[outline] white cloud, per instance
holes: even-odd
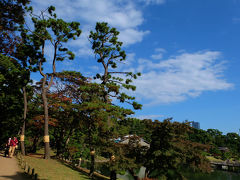
[[[144,2],[146,5],[155,4],[163,4],[167,1],[165,0],[139,0],[140,2]]]
[[[135,29],[124,29],[126,30],[122,30],[119,36],[120,41],[122,41],[123,42],[125,46],[137,43],[137,42],[141,42],[144,36],[150,33],[150,31],[139,31]]]
[[[136,70],[142,70],[142,76],[135,81],[135,85],[137,86],[137,90],[134,95],[140,99],[146,100],[151,104],[159,104],[177,102],[185,100],[190,97],[196,97],[200,95],[203,91],[209,91],[226,90],[233,87],[233,84],[229,83],[224,79],[222,78],[223,74],[223,62],[218,63],[217,60],[221,57],[221,53],[216,51],[204,51],[206,52],[187,53],[183,53],[177,56],[169,58],[170,59],[160,61],[159,63],[154,63],[148,60],[144,59],[139,59],[139,65]]]
[[[165,49],[161,48],[156,48],[155,50],[155,54],[151,55],[151,58],[154,59],[159,60],[157,59],[162,59],[163,55],[166,51]]]
[[[99,71],[100,67],[98,66],[93,66],[89,67],[89,68],[95,71]]]
[[[142,25],[144,20],[142,11],[138,9],[135,1],[131,0],[127,1],[128,0],[60,0],[56,1],[50,0],[43,0],[39,1],[37,0],[33,0],[33,7],[37,10],[44,10],[50,5],[54,5],[56,8],[57,15],[65,20],[70,21],[79,21],[81,24],[80,28],[83,28],[83,32],[80,38],[78,43],[71,42],[79,48],[84,48],[78,51],[78,55],[89,55],[89,47],[85,44],[89,43],[87,39],[90,28],[92,31],[96,22],[100,21],[104,21],[109,23],[112,27],[116,27],[120,32],[120,36],[119,39],[126,45],[135,44],[133,43],[141,42],[144,36],[150,32],[147,30],[139,30],[139,26]]]
[[[136,60],[135,58],[136,54],[134,53],[125,53],[127,54],[126,59],[127,60],[118,62],[117,67],[118,70],[116,71],[125,71],[126,67],[127,65],[127,67],[131,67]]]
[[[164,115],[139,115],[141,116],[137,116],[136,118],[141,119],[158,119],[164,117]]]
[[[127,56],[126,60],[128,65],[132,64],[135,60],[135,58],[136,54],[134,53],[128,53]]]

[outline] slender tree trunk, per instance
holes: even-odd
[[[60,156],[63,152],[63,147],[62,143],[63,139],[63,132],[64,131],[60,130],[60,134],[59,138],[57,138],[56,144],[57,152],[56,156],[60,157]]]
[[[27,97],[26,88],[24,85],[23,89],[24,103],[24,110],[23,121],[23,125],[21,131],[20,141],[21,151],[22,155],[25,156],[25,146],[24,142],[25,128],[26,121],[27,109]]]
[[[25,118],[24,120],[21,132],[20,141],[21,152],[24,157],[25,155],[25,145],[24,140],[25,136],[24,138],[25,134]]]
[[[45,146],[44,151],[45,152],[44,159],[50,159],[50,143],[49,134],[48,125],[49,121],[48,114],[48,107],[47,96],[47,92],[50,88],[53,81],[53,76],[52,74],[51,79],[49,83],[48,82],[48,87],[44,87],[46,86],[47,79],[47,75],[43,73],[42,68],[42,62],[44,62],[44,59],[42,59],[39,64],[39,69],[40,73],[43,77],[42,86],[42,97],[44,109],[44,142]],[[55,46],[54,57],[52,66],[53,68],[53,73],[55,73],[55,64],[56,56],[57,44],[55,44]],[[43,42],[42,49],[42,54],[44,58],[45,43],[46,42]]]
[[[44,153],[45,151],[44,159],[50,159],[50,152],[49,135],[48,124],[49,120],[48,115],[48,104],[47,99],[46,95],[47,97],[47,91],[46,93],[47,89],[43,86],[45,86],[46,78],[47,77],[44,77],[42,91],[42,97],[44,109],[44,140],[45,146]]]
[[[32,153],[36,153],[37,149],[37,145],[39,138],[35,137],[33,141],[33,144],[31,150]]]
[[[95,163],[95,153],[91,153],[91,163],[89,176],[92,178],[93,178],[94,169]],[[91,148],[91,152],[94,152],[94,150],[95,149]]]
[[[113,168],[110,172],[110,180],[116,180],[117,179],[117,175],[115,170]],[[113,153],[110,158],[110,166],[112,166],[112,168],[115,164],[115,157]]]
[[[104,67],[104,76],[102,84],[104,84],[104,89],[108,80],[108,67],[104,62],[102,63]],[[105,92],[104,99],[105,103],[106,103],[110,104],[110,100],[109,99],[108,94],[105,90],[104,94]],[[108,116],[107,121],[108,128],[112,127],[111,126],[111,120],[110,116]]]
[[[89,138],[90,152],[91,161],[90,168],[90,169],[89,175],[92,179],[93,177],[95,162],[95,152],[93,147],[93,143],[92,134],[93,133],[92,120],[90,120],[89,125],[89,132],[88,130],[89,134]]]

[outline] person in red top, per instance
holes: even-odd
[[[10,158],[13,157],[15,151],[16,145],[17,147],[18,139],[17,141],[16,137],[15,137],[11,139],[10,142],[9,155]]]
[[[18,140],[15,136],[13,139],[16,144],[16,149],[18,145]]]

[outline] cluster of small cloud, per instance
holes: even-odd
[[[152,59],[157,59],[155,60],[162,59],[163,55],[166,51],[165,49],[161,48],[156,48],[155,51],[156,52],[152,55],[151,56]]]
[[[221,53],[216,51],[204,51],[206,52],[187,53],[183,53],[165,60],[162,60],[157,63],[153,63],[152,60],[143,59],[139,59],[138,62],[139,64],[137,69],[142,72],[142,76],[134,82],[137,87],[135,94],[140,100],[147,100],[151,105],[178,102],[185,100],[190,97],[195,97],[199,96],[202,92],[207,91],[226,90],[233,87],[233,84],[229,83],[224,79],[222,78],[223,74],[223,69],[224,67],[223,62],[217,62],[220,57],[221,57]]]

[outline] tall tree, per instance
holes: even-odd
[[[21,41],[17,47],[16,50],[15,57],[18,61],[22,68],[24,72],[23,76],[22,77],[22,89],[24,105],[23,122],[23,124],[21,130],[20,142],[22,155],[25,155],[25,148],[24,141],[26,121],[27,117],[28,103],[28,95],[27,88],[28,90],[32,89],[27,87],[29,83],[30,81],[31,83],[30,74],[32,72],[36,72],[38,68],[37,61],[38,63],[38,58],[40,58],[40,54],[38,52],[36,48],[32,43],[31,35],[30,37],[28,34],[28,30],[24,28],[24,25],[21,25],[19,29],[21,33],[20,35]]]
[[[95,32],[91,31],[89,37],[92,44],[92,48],[98,63],[102,64],[104,71],[101,75],[101,73],[96,74],[95,79],[100,79],[101,83],[105,90],[104,95],[104,101],[110,103],[112,98],[116,98],[122,103],[126,102],[132,105],[136,109],[141,109],[141,105],[134,101],[135,97],[130,96],[120,90],[122,88],[135,91],[136,87],[133,85],[131,85],[132,81],[132,77],[134,79],[141,75],[140,73],[124,72],[115,71],[119,62],[124,62],[126,59],[126,55],[125,51],[121,49],[122,42],[118,41],[118,37],[119,33],[116,28],[112,28],[105,22],[101,22],[96,23]]]
[[[135,113],[131,110],[127,110],[113,103],[114,100],[118,100],[118,102],[123,103],[125,102],[131,104],[134,109],[141,109],[141,105],[134,101],[135,97],[130,96],[121,90],[124,89],[131,90],[135,91],[136,87],[130,83],[132,83],[132,79],[136,79],[141,74],[139,73],[135,74],[131,72],[116,71],[117,65],[120,62],[124,62],[126,59],[126,55],[125,51],[121,49],[122,43],[118,39],[119,32],[114,28],[110,27],[107,22],[97,22],[95,27],[95,31],[91,31],[89,38],[92,44],[92,48],[94,52],[97,62],[101,64],[104,70],[102,73],[96,74],[95,79],[101,80],[101,85],[103,88],[103,94],[102,98],[105,103],[115,106],[113,110],[115,113],[115,115],[108,114],[105,129],[101,128],[102,135],[105,139],[105,143],[102,144],[103,148],[105,145],[105,151],[109,151],[111,158],[115,152],[109,149],[109,144],[113,144],[109,141],[113,136],[113,131],[116,126],[116,121],[122,119],[126,116]],[[116,174],[113,176],[111,176],[116,178]],[[109,134],[107,136],[102,134]]]
[[[15,63],[19,63],[18,67],[21,68],[21,72],[22,72],[20,76],[16,74],[16,79],[19,79],[18,83],[21,83],[21,87],[23,96],[24,105],[23,120],[23,124],[21,132],[21,139],[20,137],[22,154],[25,155],[24,140],[25,123],[26,119],[27,109],[27,97],[26,86],[30,81],[30,72],[35,69],[32,66],[36,63],[35,59],[36,55],[33,47],[26,43],[27,41],[26,34],[23,25],[26,22],[24,17],[26,9],[26,5],[31,1],[27,0],[14,0],[6,1],[4,0],[0,2],[1,12],[1,24],[0,26],[2,30],[0,33],[0,37],[1,41],[0,48],[1,53],[12,58],[12,62],[14,59]]]
[[[62,61],[67,58],[73,60],[75,55],[63,45],[72,39],[76,39],[76,37],[80,36],[81,32],[79,28],[80,23],[76,22],[72,22],[68,23],[61,19],[58,19],[56,14],[54,13],[55,7],[51,6],[44,11],[41,11],[40,15],[35,15],[31,13],[33,23],[35,28],[32,32],[33,45],[39,49],[41,57],[39,61],[39,70],[42,77],[42,96],[44,111],[44,134],[45,150],[45,154],[44,158],[49,160],[50,156],[50,151],[48,123],[49,119],[48,114],[48,105],[47,94],[52,84],[54,75],[56,72],[56,61]],[[45,50],[47,45],[52,46],[53,50],[52,68],[52,72],[48,74],[51,76],[49,82],[47,79],[47,74],[43,72],[43,63],[46,62],[46,57]]]

